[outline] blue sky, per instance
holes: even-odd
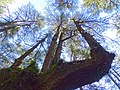
[[[37,11],[44,12],[44,9],[46,4],[46,0],[17,0],[11,4],[8,5],[8,6],[10,10],[10,12],[14,12],[14,11],[18,9],[16,8],[23,6],[21,5],[25,5],[30,2],[31,2],[37,10]],[[109,30],[109,33],[107,30],[104,35],[105,35],[110,38],[113,39],[117,38],[116,37],[116,31],[114,30],[115,33],[113,33],[113,30]],[[104,12],[99,15],[102,17],[109,15],[108,14]],[[109,34],[110,35],[107,34],[108,32]]]
[[[46,4],[46,1],[44,0],[17,0],[11,4],[8,5],[9,8],[12,13],[14,11],[18,9],[16,8],[23,6],[21,5],[25,5],[30,2],[33,4],[38,11],[43,11],[44,8]]]

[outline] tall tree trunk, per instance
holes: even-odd
[[[26,52],[21,56],[15,60],[16,61],[12,64],[11,68],[16,68],[20,66],[22,62],[22,60],[26,57],[32,52],[33,52],[34,49],[37,48],[38,45],[44,41],[45,41],[46,37],[47,39],[48,34],[35,45]]]
[[[74,19],[74,22],[78,30],[88,43],[91,49],[90,54],[91,58],[94,60],[100,60],[100,58],[103,58],[108,54],[110,53],[108,52],[95,40],[92,35],[91,35],[83,30],[79,23],[79,21],[75,21]],[[111,57],[114,57],[116,55],[112,53],[111,52]]]
[[[59,42],[54,56],[52,64],[57,63],[60,59],[61,52],[62,48],[62,43],[63,43],[62,39],[63,37],[63,33],[61,33],[59,40]]]
[[[57,43],[57,40],[59,33],[61,25],[62,24],[60,24],[57,29],[56,34],[53,36],[52,41],[50,45],[47,53],[44,61],[43,66],[41,70],[42,72],[50,68],[50,64],[51,64],[54,56],[56,43]]]
[[[102,47],[93,37],[93,36],[88,33],[84,31],[80,25],[79,21],[75,21],[74,19],[74,22],[78,30],[85,39],[89,45],[91,49],[97,47],[95,46],[99,47],[97,46]]]

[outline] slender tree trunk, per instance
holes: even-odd
[[[32,52],[33,52],[34,49],[37,48],[38,45],[44,41],[45,41],[46,37],[47,39],[48,34],[35,45],[26,52],[21,56],[15,60],[16,61],[12,64],[11,68],[16,68],[20,66],[22,62],[22,60],[26,57]]]
[[[80,90],[83,90],[81,85]]]
[[[92,37],[93,36],[83,30],[79,23],[79,21],[75,21],[74,19],[74,22],[78,30],[85,39],[89,45],[91,49],[97,47],[95,46],[103,47]]]
[[[60,24],[57,29],[57,31],[55,35],[53,37],[52,41],[50,45],[47,53],[44,61],[43,66],[41,70],[42,72],[50,68],[50,64],[51,64],[54,56],[55,50],[55,48],[57,40],[59,33],[61,24]]]
[[[55,54],[53,59],[53,63],[51,64],[57,63],[60,59],[61,52],[62,48],[62,43],[63,43],[62,39],[63,37],[63,33],[61,33],[59,40],[59,41]]]

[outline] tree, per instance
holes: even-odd
[[[14,60],[10,67],[1,69],[0,72],[0,88],[3,90],[23,90],[27,89],[32,90],[72,90],[85,85],[90,84],[101,79],[104,75],[108,74],[111,67],[111,65],[116,54],[108,52],[98,41],[99,37],[97,37],[98,32],[100,34],[104,31],[106,30],[106,26],[108,20],[103,18],[103,19],[99,18],[98,14],[96,15],[95,16],[93,12],[91,15],[91,9],[87,8],[87,12],[85,13],[90,15],[86,15],[82,16],[82,11],[79,12],[76,10],[77,8],[76,0],[72,2],[71,0],[55,0],[55,2],[49,3],[49,10],[47,14],[44,19],[45,20],[41,19],[42,15],[41,17],[38,12],[33,9],[27,8],[28,12],[23,9],[19,9],[23,11],[23,16],[21,12],[21,17],[19,14],[20,12],[16,12],[17,18],[16,17],[13,21],[7,22],[8,21],[1,22],[1,28],[2,26],[1,32],[6,32],[10,31],[14,28],[12,27],[20,26],[12,36],[13,37],[19,38],[17,33],[23,33],[20,38],[21,40],[21,37],[27,38],[28,40],[33,39],[34,40],[28,41],[25,39],[24,43],[29,42],[29,44],[33,43],[33,42],[37,44],[30,46],[31,48],[27,49],[29,48],[23,45],[25,44],[20,45],[24,48],[29,50],[24,51],[24,52],[21,56]],[[42,51],[46,54],[44,56],[39,57],[43,59],[42,67],[39,71],[37,67],[36,68],[37,58],[38,60],[37,54],[40,55]],[[25,58],[28,59],[33,59],[30,64],[26,67],[21,69],[19,65],[23,65],[22,62]],[[64,48],[69,51],[68,55],[71,55],[72,62],[67,62],[63,60],[66,53],[67,52],[63,52]],[[24,34],[24,32],[29,34],[29,31],[32,31],[30,39]],[[6,39],[2,40],[3,44],[10,40],[7,36]],[[40,21],[46,23],[43,28],[42,23],[37,23]],[[18,43],[13,45],[17,45],[18,49],[20,47]],[[34,57],[30,57],[32,52]],[[32,38],[32,34],[34,34],[34,39]],[[41,27],[37,30],[36,31],[37,28],[35,27]],[[32,6],[29,3],[28,7]],[[102,27],[100,26],[105,27],[104,29],[99,27]],[[82,49],[84,45],[85,49]],[[36,49],[39,48],[39,50]],[[73,10],[75,11],[70,11]],[[12,49],[14,48],[13,46]],[[70,58],[65,58],[68,59]]]

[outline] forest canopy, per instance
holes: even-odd
[[[120,90],[120,52],[119,54],[120,46],[120,1],[118,0],[58,0],[36,1],[36,3],[32,3],[33,0],[31,0],[25,5],[20,6],[15,12],[11,12],[10,7],[6,6],[11,3],[15,4],[18,0],[2,0],[0,3],[0,65],[0,88],[3,90],[49,90],[73,90],[79,88],[82,90],[102,90],[100,89],[109,90]],[[42,8],[42,4],[44,4],[45,8]]]

